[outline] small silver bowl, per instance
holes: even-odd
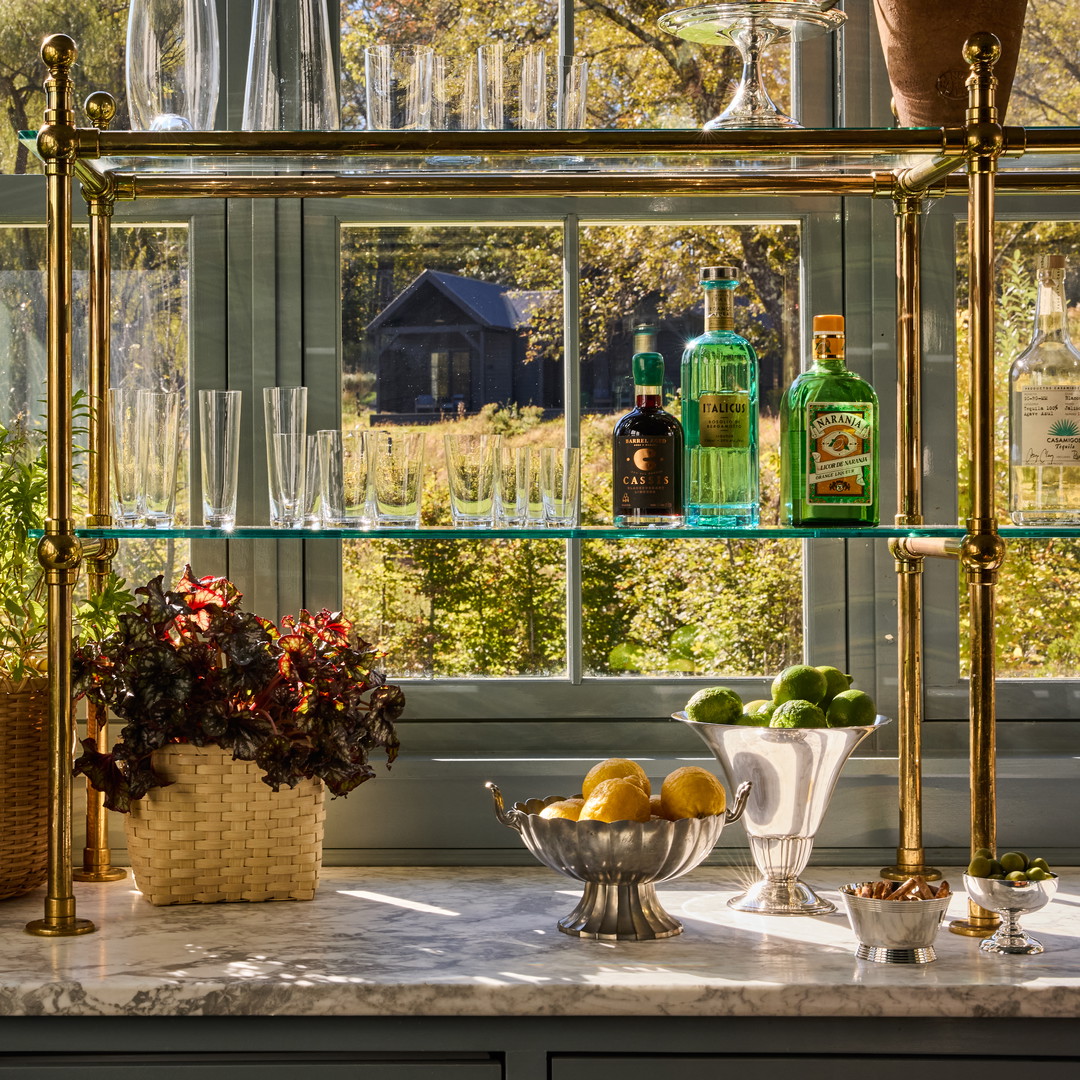
[[[993,936],[982,941],[979,946],[982,951],[1002,955],[1033,955],[1044,952],[1044,946],[1025,932],[1019,924],[1019,916],[1039,910],[1050,902],[1059,887],[1056,874],[1043,881],[1013,881],[976,877],[965,874],[963,880],[969,898],[982,908],[999,913],[1003,918],[1002,924]]]
[[[651,940],[681,934],[683,924],[661,907],[654,884],[682,876],[700,864],[714,847],[725,825],[742,816],[751,785],[744,782],[736,793],[733,806],[717,816],[671,820],[599,822],[540,818],[540,810],[565,796],[526,800],[507,810],[497,784],[489,781],[485,786],[491,791],[498,820],[519,833],[530,852],[543,864],[564,875],[585,883],[584,894],[575,909],[558,921],[558,928],[568,935],[603,940]]]
[[[859,943],[856,958],[881,963],[908,964],[928,963],[937,959],[933,944],[950,902],[951,896],[926,900],[878,900],[855,895],[861,883],[841,885],[840,891],[851,926]]]

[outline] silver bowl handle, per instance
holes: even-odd
[[[726,811],[725,823],[729,824],[737,820],[743,815],[748,799],[752,785],[752,781],[744,781],[737,789],[733,806]]]
[[[496,817],[502,824],[519,832],[523,831],[520,819],[523,815],[515,808],[506,809],[503,797],[499,788],[493,781],[488,781],[485,785],[492,795]]]

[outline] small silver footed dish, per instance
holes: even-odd
[[[665,820],[600,822],[540,817],[540,811],[563,796],[527,800],[507,809],[497,784],[489,781],[485,786],[491,791],[497,820],[518,832],[529,851],[547,867],[585,884],[584,893],[576,908],[557,922],[559,930],[571,936],[608,940],[652,940],[681,934],[683,924],[661,906],[655,890],[656,883],[680,877],[699,865],[714,847],[725,825],[737,820],[743,813],[751,786],[747,781],[735,793],[734,805],[721,814],[673,821]]]
[[[873,899],[856,895],[861,883],[841,885],[840,892],[852,928],[859,943],[856,958],[880,963],[917,964],[932,962],[937,958],[934,943],[952,894],[940,898],[912,900]]]
[[[1002,915],[1002,924],[993,936],[982,941],[979,946],[981,951],[1002,955],[1033,955],[1044,952],[1044,946],[1020,927],[1019,916],[1036,911],[1047,905],[1056,893],[1058,886],[1057,874],[1039,881],[983,878],[965,874],[963,880],[969,898],[982,908]]]

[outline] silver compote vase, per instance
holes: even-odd
[[[751,781],[751,789],[743,818],[753,860],[762,878],[743,893],[729,900],[729,906],[741,911],[780,915],[817,915],[833,913],[835,905],[819,896],[798,877],[806,866],[841,769],[853,751],[870,733],[889,721],[881,715],[870,726],[793,729],[704,723],[690,720],[683,711],[672,716],[695,730],[722,765],[731,786]]]

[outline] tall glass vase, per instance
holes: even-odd
[[[243,118],[243,130],[332,130],[340,127],[338,84],[331,46],[331,35],[326,0],[254,0]]]
[[[219,91],[220,48],[215,0],[131,0],[128,22],[126,65],[126,85],[132,130],[213,130]]]

